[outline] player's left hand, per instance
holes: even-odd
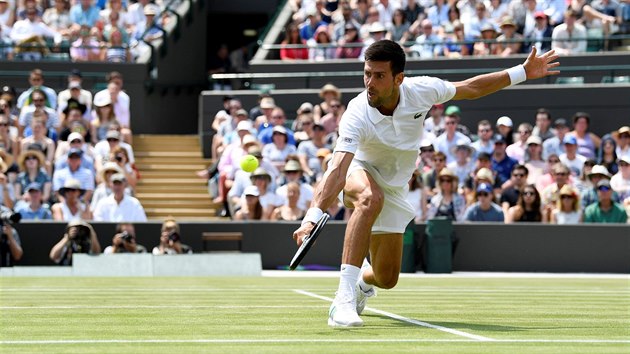
[[[523,65],[526,72],[526,75],[528,80],[541,78],[552,75],[557,75],[561,72],[559,70],[550,70],[557,67],[561,64],[556,61],[559,57],[553,49],[537,57],[537,50],[535,46],[532,46],[532,50]]]

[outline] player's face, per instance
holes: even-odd
[[[367,90],[367,96],[369,105],[378,109],[384,114],[383,110],[393,112],[399,100],[399,93],[398,88],[404,78],[402,73],[395,76],[392,74],[390,62],[374,61],[366,61],[364,65],[364,84]]]

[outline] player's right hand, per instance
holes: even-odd
[[[293,238],[296,242],[298,247],[302,244],[304,237],[305,237],[310,234],[315,225],[314,223],[308,222],[300,226],[293,234]]]

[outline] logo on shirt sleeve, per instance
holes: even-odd
[[[342,141],[347,144],[351,144],[353,143],[353,139],[349,137],[344,137],[343,136]]]
[[[424,112],[419,112],[421,113],[417,113],[414,115],[414,119],[418,119],[422,117],[423,113]]]

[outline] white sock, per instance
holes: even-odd
[[[360,268],[349,264],[342,264],[340,270],[340,280],[337,295],[340,299],[344,299],[347,297],[354,298],[355,286],[359,278]]]
[[[371,290],[373,287],[373,285],[371,284],[366,283],[363,278],[363,272],[361,272],[361,273],[358,280],[358,284],[361,289],[363,292],[367,292]]]

